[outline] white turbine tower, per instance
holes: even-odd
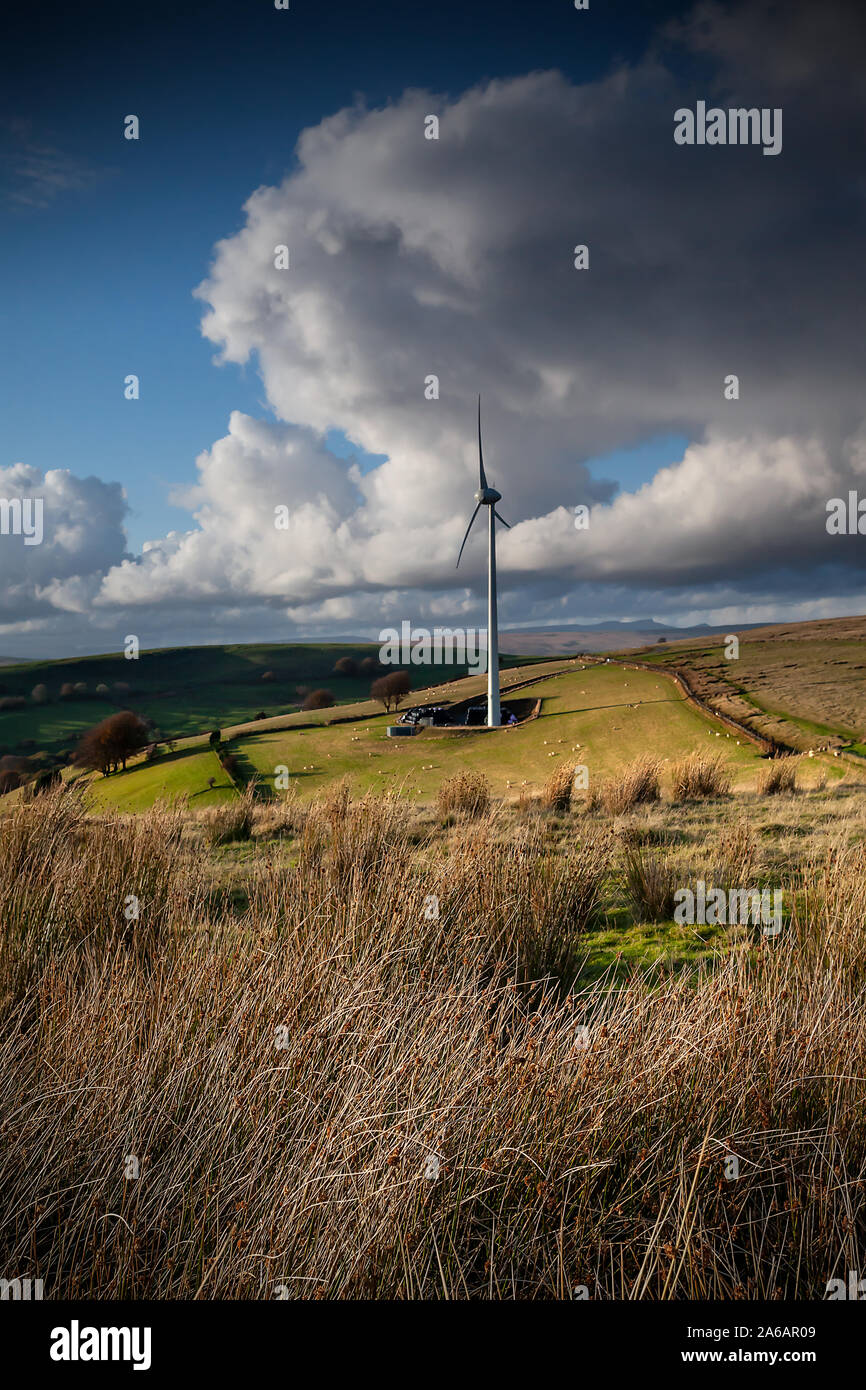
[[[496,505],[501,499],[501,494],[495,489],[488,486],[484,470],[481,433],[481,398],[479,394],[478,408],[479,489],[474,495],[477,504],[462,542],[457,563],[458,568],[466,542],[477,515],[482,506],[488,507],[488,630],[487,659],[488,674],[487,709],[487,726],[499,728],[501,721],[499,676],[495,538],[495,519],[510,529],[509,524],[495,511]]]

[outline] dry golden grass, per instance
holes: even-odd
[[[582,1284],[593,1298],[821,1298],[828,1279],[866,1265],[866,874],[861,839],[805,861],[785,933],[771,942],[758,938],[707,968],[584,985],[573,974],[612,864],[608,827],[586,821],[564,847],[545,824],[520,827],[503,843],[490,820],[471,822],[420,848],[401,807],[385,797],[359,804],[339,793],[310,809],[293,869],[255,845],[247,902],[239,907],[214,896],[205,845],[168,813],[89,823],[69,795],[47,796],[0,819],[0,1079],[0,1266],[43,1279],[47,1298],[269,1298],[281,1284],[296,1298],[569,1299]],[[739,1158],[740,1178],[725,1180],[726,1156]],[[138,920],[123,915],[130,894],[141,900]]]
[[[200,814],[205,839],[212,847],[248,839],[253,832],[255,805],[255,784],[249,784],[240,797],[208,809]]]
[[[797,774],[799,759],[791,757],[772,759],[764,770],[760,773],[757,783],[757,791],[759,795],[774,795],[784,793],[794,793],[797,789]]]
[[[593,807],[601,805],[610,816],[623,815],[637,806],[649,804],[658,801],[661,795],[660,783],[661,763],[658,759],[644,758],[631,763],[617,779],[603,784],[591,794],[590,803]]]
[[[711,755],[695,752],[676,762],[671,769],[671,795],[675,801],[688,801],[724,795],[730,791],[733,775],[721,755]]]
[[[717,867],[713,876],[715,883],[726,890],[748,884],[752,879],[759,853],[756,829],[745,820],[738,819],[722,829],[717,839]]]
[[[470,818],[486,815],[490,807],[490,790],[488,781],[481,773],[466,770],[444,780],[440,786],[437,798],[437,805],[440,815]]]
[[[548,809],[561,815],[571,809],[575,773],[578,765],[574,762],[561,764],[547,780],[544,785],[541,792],[541,804]]]

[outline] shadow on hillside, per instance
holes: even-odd
[[[241,789],[252,785],[254,799],[258,801],[271,801],[275,799],[274,789],[266,782],[262,780],[262,775],[243,749],[235,746],[230,741],[223,745],[224,750],[231,754],[234,760],[233,779]]]

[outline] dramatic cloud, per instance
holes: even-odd
[[[502,512],[515,526],[501,537],[504,621],[550,621],[569,614],[698,613],[749,602],[755,607],[840,600],[863,591],[862,542],[825,533],[825,501],[864,483],[864,339],[859,298],[864,223],[862,49],[841,21],[842,6],[703,5],[664,34],[644,61],[579,86],[553,71],[485,83],[453,98],[412,90],[381,111],[356,104],[301,134],[295,167],[278,187],[260,187],[247,199],[243,229],[217,245],[209,276],[197,292],[204,305],[203,330],[224,363],[256,364],[277,423],[233,413],[228,434],[198,460],[199,483],[188,499],[196,529],[153,542],[139,559],[117,560],[100,588],[95,611],[210,612],[232,624],[275,615],[299,624],[376,625],[399,612],[453,617],[477,605],[484,547],[473,541],[458,574],[453,566],[476,486],[474,394],[483,392],[488,473],[504,493]],[[756,147],[683,147],[673,141],[674,111],[699,99],[725,106],[783,108],[783,152],[769,159]],[[632,495],[592,478],[585,461],[665,431],[693,439],[683,458]],[[323,441],[332,428],[386,462],[369,472],[334,458]],[[53,602],[75,604],[77,580],[51,589]],[[591,528],[577,532],[572,508],[592,504]],[[574,269],[574,247],[589,247],[589,270]],[[723,397],[728,374],[739,377],[739,400]],[[289,529],[274,527],[274,507],[289,507]],[[427,116],[438,116],[439,140],[424,139]],[[274,266],[279,246],[289,247],[290,269]],[[424,397],[429,377],[439,380],[439,400]]]
[[[31,466],[16,464],[0,472],[0,624],[44,617],[57,608],[69,612],[85,613],[98,592],[106,570],[122,561],[126,550],[123,523],[127,507],[121,487],[92,477],[81,480],[64,470],[41,471]]]

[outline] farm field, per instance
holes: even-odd
[[[708,742],[708,722],[678,695],[671,682],[611,667],[596,667],[549,677],[525,688],[520,694],[543,701],[539,717],[521,725],[490,732],[482,729],[465,731],[427,730],[413,739],[395,740],[385,738],[386,720],[363,721],[347,746],[344,728],[297,735],[277,731],[244,740],[240,744],[266,785],[272,782],[275,764],[291,765],[301,757],[306,765],[296,773],[302,795],[314,794],[336,776],[347,776],[354,792],[392,785],[427,801],[434,797],[442,778],[462,769],[484,773],[496,796],[515,797],[524,789],[536,792],[561,760],[587,765],[590,778],[610,775],[650,748],[658,750],[663,758],[675,758]],[[756,750],[723,737],[725,755],[735,767],[739,783],[746,784],[755,774]],[[297,738],[303,738],[303,753],[297,752]]]
[[[393,788],[423,804],[433,801],[443,778],[463,769],[484,773],[495,796],[510,798],[537,791],[561,761],[586,765],[591,779],[608,777],[650,750],[664,762],[712,745],[732,767],[735,788],[753,787],[763,762],[755,745],[737,738],[719,722],[707,718],[684,698],[670,679],[606,664],[581,668],[571,661],[541,665],[536,681],[532,668],[512,671],[507,679],[513,683],[533,682],[521,688],[519,695],[541,701],[540,717],[495,731],[428,729],[411,738],[389,739],[385,732],[393,717],[379,712],[370,702],[340,710],[340,719],[356,714],[356,722],[327,724],[334,711],[317,712],[313,727],[296,727],[312,720],[308,714],[223,730],[228,748],[239,757],[244,777],[256,776],[264,793],[275,792],[276,769],[286,767],[293,791],[304,799],[316,796],[334,780],[345,778],[353,794]],[[89,794],[95,806],[137,811],[161,798],[188,795],[198,805],[208,805],[207,778],[214,770],[199,741],[189,741],[172,757],[169,779],[160,781],[160,762],[91,781]],[[484,689],[481,677],[447,687],[456,696]]]
[[[620,653],[624,657],[684,669],[697,693],[722,712],[731,715],[757,732],[804,751],[823,743],[840,746],[849,743],[866,755],[866,618],[847,618],[745,630],[739,633],[739,658],[726,660],[724,638],[717,634],[711,641],[692,639],[656,645],[639,651]]]
[[[234,785],[221,766],[213,750],[196,748],[164,755],[151,764],[138,764],[133,773],[117,774],[118,778],[131,777],[121,799],[112,797],[114,779],[95,778],[89,786],[88,803],[94,810],[112,807],[129,812],[140,812],[162,801],[169,803],[186,798],[191,810],[219,804],[238,795]],[[214,779],[214,787],[209,786],[210,779]]]

